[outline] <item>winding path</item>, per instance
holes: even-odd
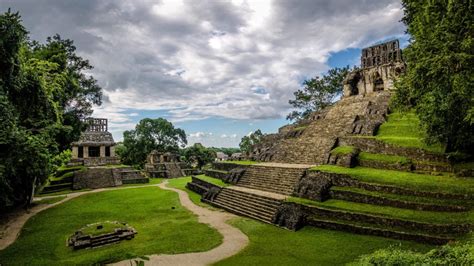
[[[236,254],[244,248],[249,242],[248,237],[238,229],[226,223],[227,220],[237,216],[225,212],[215,211],[195,205],[190,199],[187,193],[178,189],[166,187],[167,181],[159,184],[160,188],[173,191],[178,193],[181,204],[186,208],[198,216],[199,222],[207,224],[214,228],[223,235],[223,241],[221,245],[211,250],[203,252],[189,253],[168,255],[164,254],[150,255],[148,261],[144,261],[146,264],[153,265],[208,265],[224,259]],[[125,260],[113,265],[135,265],[135,261],[138,260],[143,261],[142,259]]]
[[[223,237],[223,243],[211,250],[203,252],[188,253],[167,255],[168,254],[157,254],[148,256],[149,260],[144,264],[155,265],[159,264],[166,265],[208,265],[232,256],[236,254],[244,248],[249,242],[248,237],[238,229],[226,223],[230,219],[236,217],[235,215],[228,213],[209,209],[195,205],[190,199],[186,192],[178,189],[166,187],[168,180],[156,185],[148,185],[128,187],[106,188],[68,194],[63,200],[50,204],[37,206],[19,215],[7,223],[0,241],[0,250],[3,250],[13,243],[18,237],[22,228],[28,219],[40,212],[82,195],[112,190],[129,189],[157,186],[165,190],[170,190],[178,193],[181,204],[186,208],[198,216],[199,222],[207,224],[216,229]],[[143,261],[143,259],[138,259],[127,260],[116,263],[113,265],[135,265],[135,261]],[[46,198],[57,197],[52,196]]]

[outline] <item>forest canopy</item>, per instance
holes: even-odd
[[[29,39],[28,32],[23,25],[19,13],[8,11],[0,16],[0,114],[0,183],[0,210],[11,206],[28,203],[31,199],[35,185],[40,185],[54,169],[55,157],[68,147],[71,142],[78,139],[83,128],[81,119],[91,114],[93,105],[100,105],[102,101],[102,90],[93,77],[85,74],[86,70],[92,69],[90,63],[76,54],[76,49],[72,40],[62,39],[59,34],[49,38],[43,43]]]

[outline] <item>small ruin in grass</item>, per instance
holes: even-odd
[[[68,240],[67,244],[75,250],[79,249],[92,248],[99,247],[105,245],[119,242],[123,240],[131,240],[137,234],[136,230],[125,223],[114,221],[108,221],[104,222],[90,224],[82,228],[74,233]]]

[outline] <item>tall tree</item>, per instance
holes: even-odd
[[[140,121],[136,126],[134,130],[126,131],[124,133],[124,139],[123,143],[124,147],[121,152],[122,162],[133,165],[142,165],[145,163],[147,155],[153,150],[157,150],[163,152],[178,152],[180,147],[184,147],[187,143],[185,131],[179,128],[175,128],[172,123],[163,118],[154,119],[146,118]]]
[[[65,142],[61,143],[61,139],[69,143],[73,138],[64,138],[65,134],[75,132],[75,136],[79,136],[81,127],[79,122],[76,128],[67,122],[66,115],[70,114],[77,122],[82,114],[88,114],[93,103],[100,104],[101,95],[100,88],[92,77],[86,77],[82,71],[88,68],[86,62],[76,55],[71,40],[61,40],[59,36],[49,39],[44,46],[36,42],[28,42],[28,33],[21,23],[20,15],[9,11],[0,15],[0,110],[1,116],[0,123],[0,209],[30,201],[34,187],[42,183],[51,171],[51,166],[55,164],[54,158],[65,146]],[[40,55],[49,50],[49,56]],[[76,67],[74,62],[78,62]]]
[[[244,136],[239,144],[240,149],[242,152],[246,153],[250,152],[253,145],[258,144],[263,136],[263,135],[260,129],[259,129],[254,132],[253,132],[246,136]]]
[[[327,107],[333,103],[342,93],[343,89],[343,81],[349,70],[349,66],[342,68],[336,68],[329,70],[327,74],[321,77],[317,76],[303,82],[304,87],[294,92],[295,99],[288,102],[297,110],[290,113],[287,117],[288,120],[301,120],[306,118],[311,113]]]
[[[213,148],[207,148],[203,146],[203,145],[199,143],[195,143],[195,144],[191,146],[186,148],[183,153],[185,157],[188,162],[194,162],[196,163],[198,168],[202,168],[202,166],[203,166],[214,161],[216,157],[216,152],[211,149]]]
[[[417,114],[420,118],[421,124],[428,133],[428,142],[441,142],[446,144],[446,151],[462,150],[467,151],[474,151],[474,23],[474,5],[472,0],[437,0],[431,1],[403,0],[404,16],[403,21],[407,26],[407,31],[411,37],[410,44],[404,51],[404,55],[407,62],[407,71],[396,84],[397,90],[394,100],[395,106],[401,108],[415,108]]]

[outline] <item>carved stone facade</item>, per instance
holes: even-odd
[[[394,40],[366,48],[362,50],[361,63],[361,68],[355,70],[348,74],[343,83],[344,87],[343,94],[345,98],[353,95],[363,95],[382,90],[392,90],[394,79],[404,72],[406,67],[402,57],[402,50],[400,49],[398,40]]]
[[[147,157],[147,162],[145,165],[145,170],[150,177],[165,178],[173,178],[180,177],[192,174],[192,169],[188,169],[186,163],[180,161],[179,155],[168,152],[164,153],[153,150]]]
[[[85,132],[81,133],[80,139],[76,142],[72,143],[72,159],[70,163],[72,165],[96,166],[114,164],[119,164],[119,159],[115,154],[115,143],[111,133],[107,131],[108,127],[107,119],[95,118],[89,118],[84,121],[88,126]]]

